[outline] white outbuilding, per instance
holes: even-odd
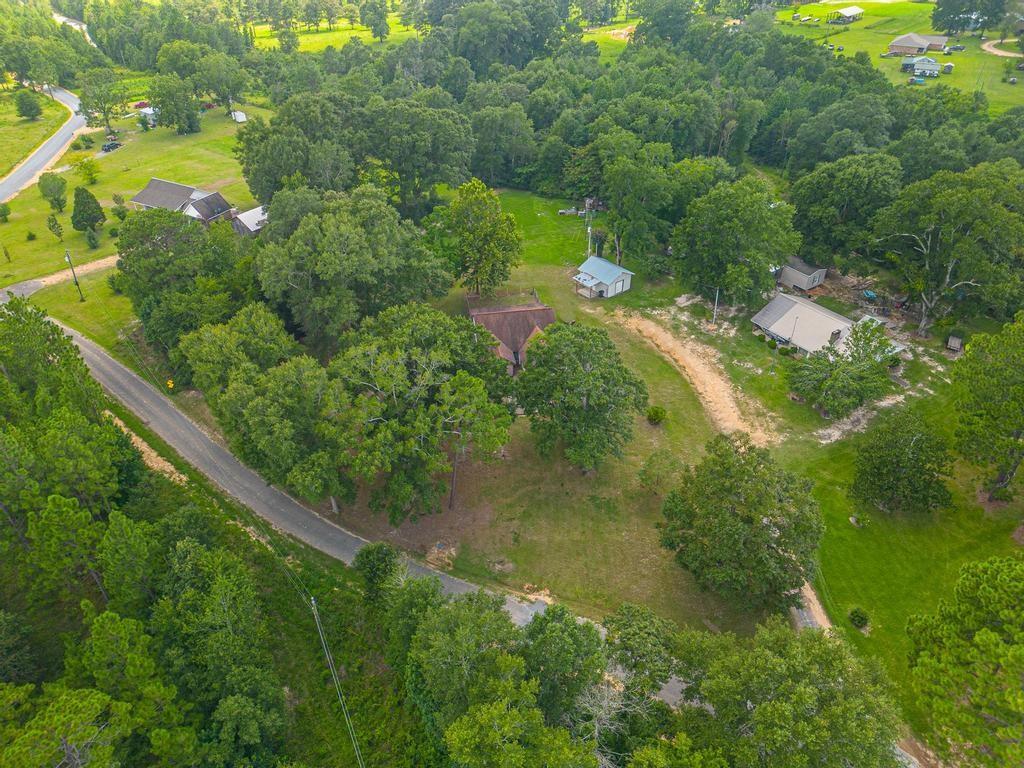
[[[577,274],[573,277],[576,293],[587,298],[609,298],[629,290],[631,286],[631,279],[634,273],[619,265],[597,256],[591,256],[577,269]]]

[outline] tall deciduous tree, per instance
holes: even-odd
[[[586,470],[595,468],[607,455],[621,455],[622,447],[632,438],[633,418],[647,403],[647,387],[623,363],[617,350],[604,330],[576,324],[554,324],[534,339],[528,347],[526,368],[517,380],[517,400],[528,416],[542,452],[549,453],[560,443],[569,462]]]
[[[513,216],[503,212],[500,199],[480,180],[474,179],[459,187],[454,198],[448,205],[438,209],[435,215],[438,232],[438,250],[448,258],[465,285],[478,294],[492,294],[496,288],[509,279],[512,270],[521,261],[522,239]]]
[[[1024,315],[1020,315],[997,334],[978,334],[969,341],[965,354],[955,363],[952,373],[958,422],[956,441],[958,451],[971,462],[985,467],[994,473],[990,486],[990,498],[1006,495],[1024,456]]]
[[[835,418],[842,418],[858,407],[879,397],[891,387],[887,370],[893,359],[893,347],[880,323],[862,322],[855,324],[847,337],[838,344],[831,344],[793,363],[786,373],[791,388],[815,407],[822,409]]]
[[[192,84],[189,79],[171,75],[156,75],[151,80],[149,90],[149,100],[154,109],[159,110],[159,123],[164,126],[173,127],[179,135],[200,132],[199,103],[195,96]]]
[[[36,120],[42,115],[42,108],[36,93],[29,89],[25,88],[17,91],[14,98],[16,111],[18,116],[30,120]]]
[[[124,83],[111,68],[95,68],[87,71],[80,76],[79,82],[80,108],[89,123],[105,127],[108,134],[114,132],[111,121],[123,114],[128,93]]]
[[[40,193],[48,202],[53,210],[58,213],[62,213],[66,205],[66,189],[67,183],[63,176],[50,172],[46,172],[41,175],[38,182]]]
[[[1024,762],[1024,702],[1021,698],[1021,680],[1024,675],[1024,558],[1015,556],[970,563],[962,568],[952,595],[940,603],[936,613],[912,617],[907,628],[912,644],[910,661],[914,682],[944,754],[966,765],[1000,768]]]
[[[329,371],[332,380],[325,402],[321,433],[333,446],[339,459],[354,478],[375,483],[370,502],[375,509],[387,511],[394,523],[409,515],[437,510],[443,488],[442,473],[452,472],[457,461],[470,450],[484,460],[506,440],[510,421],[508,406],[501,401],[509,386],[503,363],[491,350],[492,338],[482,336],[467,319],[451,317],[421,304],[405,304],[366,321],[342,340],[343,351],[332,361]]]
[[[790,200],[796,208],[794,223],[803,236],[803,253],[816,264],[843,265],[854,250],[863,256],[865,247],[870,243],[870,219],[880,209],[892,203],[901,189],[902,169],[898,160],[886,154],[845,157],[833,162],[820,164],[811,172],[794,183]]]
[[[732,302],[757,305],[774,286],[772,270],[782,264],[800,248],[801,237],[792,227],[794,208],[777,199],[769,183],[753,175],[730,184],[722,183],[689,205],[686,219],[677,226],[673,236],[673,247],[679,273],[697,292],[713,296],[719,287]]]
[[[234,102],[238,99],[248,84],[248,78],[237,59],[223,53],[212,53],[199,61],[195,78],[197,86],[205,92],[213,95],[224,105],[228,114],[232,112]]]
[[[933,321],[949,314],[955,308],[965,314],[986,310],[1004,311],[1017,305],[1024,294],[1024,273],[1018,256],[1024,245],[1024,169],[1013,159],[984,163],[962,173],[940,171],[927,179],[907,186],[896,200],[877,214],[873,223],[875,237],[880,247],[887,249],[888,260],[920,307],[919,332],[924,333]]]
[[[855,472],[851,490],[853,496],[888,512],[924,513],[950,504],[951,496],[943,481],[950,473],[951,458],[946,438],[921,423],[923,419],[908,410],[904,409],[880,418],[858,447],[855,463]]]
[[[811,495],[811,483],[779,467],[767,451],[752,444],[746,435],[718,436],[708,443],[704,460],[684,470],[679,486],[667,496],[663,509],[662,544],[676,553],[678,562],[693,573],[701,585],[748,605],[791,605],[799,602],[799,589],[812,574],[816,561],[816,553],[824,528],[819,508]]]
[[[557,604],[546,607],[544,613],[536,615],[525,628],[521,653],[526,663],[527,674],[538,682],[537,701],[547,723],[552,726],[561,724],[565,716],[575,707],[577,699],[583,690],[599,681],[606,668],[606,661],[600,636],[592,624],[578,621],[565,607]]]
[[[256,265],[257,277],[268,298],[285,304],[304,333],[308,344],[318,351],[329,352],[335,350],[340,334],[362,317],[394,305],[443,295],[450,285],[451,278],[442,259],[427,249],[418,230],[410,221],[401,219],[382,190],[371,186],[363,186],[328,203],[321,214],[306,216],[285,244],[267,246],[257,254]]]
[[[900,731],[900,718],[877,666],[863,663],[844,642],[820,631],[795,632],[779,617],[760,627],[751,641],[728,636],[712,645],[697,642],[691,646],[702,650],[696,658],[683,660],[694,676],[691,701],[698,702],[697,717],[707,718],[708,746],[720,748],[732,765],[792,768],[854,764],[860,768],[896,768],[899,764],[892,747]]]

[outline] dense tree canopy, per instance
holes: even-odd
[[[607,455],[619,455],[632,435],[634,417],[647,403],[646,386],[622,362],[617,350],[604,330],[576,324],[554,324],[534,339],[528,347],[526,368],[517,380],[516,399],[531,421],[531,429],[537,437],[540,449],[547,454],[560,445],[569,461],[584,469],[594,469]]]
[[[1024,710],[1020,697],[1020,683],[1024,665],[1024,561],[1019,556],[992,559],[963,566],[952,595],[940,602],[936,613],[912,617],[907,629],[912,643],[911,664],[914,682],[945,755],[956,755],[969,765],[995,767],[1019,763],[1024,757],[1022,725]]]
[[[677,488],[666,497],[663,510],[662,543],[675,552],[680,565],[692,571],[700,584],[738,601],[753,605],[784,605],[799,602],[799,589],[814,571],[817,547],[823,533],[823,523],[816,503],[810,495],[810,482],[780,468],[765,449],[753,446],[745,434],[737,437],[719,436],[708,443],[706,456],[699,464],[684,469]]]

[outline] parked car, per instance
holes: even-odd
[[[950,46],[948,47],[950,51],[965,51],[967,47],[961,44],[957,44],[957,45]]]
[[[121,142],[114,141],[103,144],[101,148],[103,152],[108,153],[113,151],[122,146]]]
[[[844,46],[840,45],[841,46],[838,46],[836,50],[839,52],[841,52],[845,50]]]

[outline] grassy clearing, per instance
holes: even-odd
[[[319,30],[309,29],[299,26],[295,27],[299,40],[299,52],[319,52],[330,46],[340,49],[353,38],[357,38],[367,45],[377,45],[381,44],[373,36],[369,28],[360,24],[350,25],[347,20],[339,20],[333,29],[329,29],[324,21]],[[383,45],[395,45],[418,35],[415,28],[406,26],[401,23],[398,13],[390,13],[388,19],[390,32]],[[260,48],[271,49],[278,47],[277,34],[268,24],[255,26],[255,45]]]
[[[233,154],[234,138],[237,126],[218,109],[203,116],[201,133],[180,137],[170,129],[160,128],[144,133],[130,119],[117,123],[124,146],[112,153],[96,158],[100,168],[99,180],[91,189],[105,209],[110,206],[115,192],[127,199],[143,188],[150,178],[155,176],[220,192],[235,206],[244,209],[254,204]],[[10,201],[12,211],[9,223],[0,224],[0,240],[11,256],[10,264],[0,259],[0,286],[62,270],[65,247],[70,249],[77,264],[112,255],[116,249],[110,230],[118,224],[110,214],[100,237],[100,246],[93,251],[88,248],[83,234],[72,229],[70,220],[74,187],[82,183],[73,171],[67,170],[62,173],[68,181],[68,206],[59,217],[64,229],[64,242],[59,242],[47,229],[46,220],[51,210],[35,186],[29,187]],[[57,163],[58,168],[69,165],[89,152],[70,152]],[[262,110],[249,107],[249,113],[263,114]],[[37,237],[33,240],[28,239],[29,231]]]
[[[907,84],[907,74],[900,71],[900,57],[880,59],[879,53],[887,51],[888,43],[896,36],[909,32],[944,34],[931,28],[932,2],[898,2],[890,3],[866,2],[859,5],[866,11],[863,19],[846,26],[824,24],[826,14],[839,6],[818,3],[796,6],[779,11],[776,16],[782,31],[845,47],[845,56],[861,51],[867,53],[875,65],[895,84]],[[935,51],[935,57],[941,64],[954,63],[954,73],[936,78],[927,78],[925,85],[907,86],[916,88],[931,87],[940,82],[970,92],[981,90],[987,95],[993,113],[1024,104],[1024,92],[1019,84],[1015,86],[1003,81],[1005,59],[989,54],[980,49],[981,41],[977,35],[965,35],[955,41],[967,46],[967,50],[947,56]],[[821,19],[820,23],[809,22],[802,24],[791,21],[792,14],[798,11],[803,15]]]
[[[37,120],[27,120],[17,115],[14,99],[14,91],[0,91],[0,145],[4,148],[3,155],[0,159],[0,177],[4,176],[60,127],[70,116],[69,112],[58,102],[40,94],[39,101],[42,108],[42,114]]]
[[[600,59],[606,66],[610,66],[625,50],[633,28],[635,28],[636,20],[629,20],[624,16],[620,16],[607,25],[589,28],[583,34],[583,42],[594,41],[600,50]]]

